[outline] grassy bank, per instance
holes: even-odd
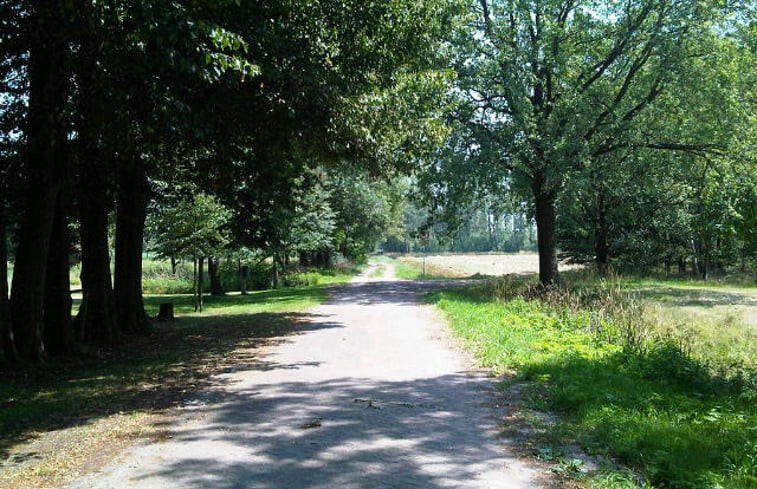
[[[252,292],[244,296],[236,294],[219,297],[207,297],[203,314],[194,313],[191,295],[146,296],[147,314],[155,315],[161,302],[173,302],[177,317],[175,321],[155,324],[152,333],[128,339],[123,345],[91,347],[72,358],[51,358],[46,365],[21,367],[0,372],[0,487],[26,488],[55,487],[64,478],[76,473],[77,467],[101,451],[139,437],[153,436],[160,431],[154,420],[156,415],[182,403],[189,395],[209,384],[212,376],[239,365],[264,365],[264,360],[258,357],[258,350],[270,342],[311,328],[306,310],[328,297],[328,288],[319,285]],[[351,275],[327,275],[324,281],[347,280]]]
[[[531,407],[559,413],[559,420],[547,429],[541,453],[551,459],[562,460],[561,447],[576,443],[606,462],[603,471],[582,483],[594,487],[638,487],[640,479],[647,487],[744,489],[757,487],[757,372],[753,345],[742,324],[719,320],[707,322],[709,334],[702,334],[704,324],[678,332],[660,307],[645,305],[638,294],[629,294],[622,284],[582,284],[571,289],[539,290],[519,279],[506,278],[462,290],[439,292],[433,299],[447,315],[454,330],[476,354],[480,362],[499,371],[513,371],[517,378],[527,382]],[[624,473],[612,464],[615,459],[632,468],[634,473]],[[720,337],[721,348],[712,348],[711,338]]]

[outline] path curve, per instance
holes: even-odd
[[[247,489],[418,488],[535,488],[550,486],[539,478],[541,470],[509,453],[499,434],[493,381],[482,372],[472,371],[465,355],[450,345],[434,307],[419,304],[420,294],[439,286],[439,282],[394,281],[390,265],[381,264],[388,269],[383,277],[371,279],[371,268],[353,282],[336,288],[330,301],[311,310],[312,322],[306,331],[270,348],[258,366],[221,375],[218,388],[203,393],[185,408],[166,441],[139,445],[110,465],[68,486],[72,489],[95,488],[243,488]]]

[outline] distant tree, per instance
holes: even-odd
[[[203,311],[203,265],[206,258],[220,255],[231,240],[228,225],[231,219],[231,212],[211,196],[199,192],[189,196],[175,197],[157,208],[150,216],[148,227],[152,243],[152,249],[158,257],[166,259],[181,257],[192,258],[194,265],[193,289],[195,297],[195,310]]]

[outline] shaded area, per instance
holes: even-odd
[[[141,459],[159,458],[159,462],[131,468],[129,479],[138,487],[227,488],[382,488],[510,487],[503,477],[506,461],[496,441],[496,421],[472,415],[483,399],[490,399],[491,382],[486,379],[455,374],[404,382],[391,382],[346,377],[328,381],[246,385],[219,392],[195,412],[204,420],[199,424],[184,423],[175,430],[169,442],[151,448]],[[497,471],[497,479],[488,480],[486,472]],[[180,447],[180,457],[170,455]],[[501,464],[491,464],[491,460],[499,460]]]
[[[181,404],[191,392],[212,384],[211,376],[232,369],[241,364],[265,368],[265,364],[256,351],[259,347],[277,342],[288,341],[285,336],[322,328],[338,327],[327,322],[314,321],[313,315],[304,313],[261,313],[198,317],[180,317],[171,323],[159,323],[149,335],[135,338],[125,345],[88,352],[75,358],[58,358],[41,367],[17,371],[0,371],[0,458],[7,458],[10,448],[39,432],[70,427],[121,412],[136,411],[155,411]]]

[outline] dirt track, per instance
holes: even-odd
[[[390,276],[370,280],[371,269],[353,283],[337,288],[331,300],[311,311],[312,321],[303,332],[268,350],[260,364],[243,366],[218,378],[218,388],[203,393],[184,409],[168,440],[138,446],[104,469],[72,484],[71,488],[381,488],[548,488],[548,482],[538,480],[543,471],[507,451],[508,440],[499,436],[498,421],[503,412],[491,379],[483,373],[469,370],[469,361],[449,341],[433,308],[417,303],[421,294],[440,283],[392,281]]]

